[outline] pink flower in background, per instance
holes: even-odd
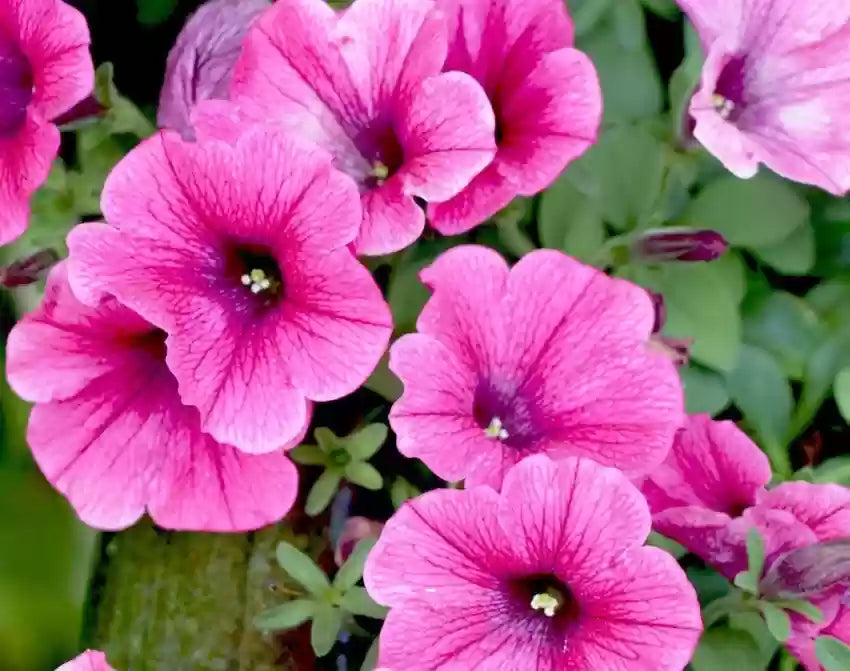
[[[228,97],[234,67],[239,56],[244,38],[253,22],[270,4],[269,0],[208,0],[187,21],[169,54],[164,81],[160,96],[157,120],[160,126],[172,128],[191,137],[190,114],[196,103],[206,99],[224,99]]]
[[[344,13],[337,13],[322,0],[278,0],[248,34],[234,77],[232,95],[251,118],[280,120],[284,127],[330,151],[338,168],[354,178],[360,188],[364,221],[354,244],[357,254],[382,254],[398,250],[414,242],[424,229],[425,215],[413,197],[439,203],[452,197],[492,160],[495,150],[493,112],[481,87],[468,74],[441,73],[447,50],[446,25],[431,0],[356,0]]]
[[[423,282],[434,292],[417,321],[418,333],[403,336],[391,348],[390,367],[404,382],[404,393],[391,409],[390,418],[402,454],[422,459],[437,475],[448,480],[466,479],[469,486],[485,482],[498,489],[505,472],[523,457],[541,451],[553,457],[585,456],[642,476],[665,459],[683,419],[681,386],[674,365],[665,356],[650,353],[647,342],[655,318],[652,301],[644,290],[625,281],[614,279],[559,252],[544,249],[527,254],[511,271],[498,253],[484,247],[462,246],[447,251],[420,274]]]
[[[378,538],[384,525],[383,523],[378,521],[359,516],[348,517],[345,522],[339,537],[334,545],[334,560],[337,566],[341,566],[350,555],[360,540],[371,538]]]
[[[105,654],[99,651],[88,650],[77,657],[56,669],[56,671],[115,671],[107,662]]]
[[[672,556],[656,548],[642,546],[650,530],[650,515],[642,496],[623,474],[587,459],[570,458],[557,463],[540,454],[525,460],[508,472],[501,495],[487,487],[429,492],[403,505],[387,523],[365,566],[364,580],[371,597],[391,609],[380,635],[379,665],[390,669],[464,671],[475,668],[556,671],[564,669],[652,669],[658,671],[681,671],[690,659],[702,629],[699,606],[692,586]]]
[[[725,534],[726,526],[747,508],[755,504],[772,475],[768,458],[732,421],[714,421],[707,415],[689,416],[684,426],[678,432],[672,448],[665,462],[652,471],[640,485],[653,513],[654,527],[658,532],[690,547],[697,542],[707,542],[712,534]]]
[[[100,529],[120,529],[132,525],[146,510],[160,527],[184,530],[233,531],[255,529],[282,518],[296,500],[298,476],[294,466],[280,451],[256,457],[219,443],[201,431],[198,410],[181,404],[175,380],[165,365],[165,334],[108,297],[95,309],[81,304],[70,291],[62,264],[51,273],[43,305],[16,325],[8,339],[7,377],[18,395],[35,403],[26,435],[35,459],[49,481],[68,498],[81,520]]]
[[[359,198],[354,182],[332,168],[330,158],[320,150],[297,143],[278,128],[256,126],[241,136],[223,125],[210,130],[196,122],[199,143],[184,142],[176,133],[165,131],[141,144],[116,166],[103,189],[102,209],[110,225],[88,224],[77,227],[69,236],[71,284],[82,299],[92,301],[105,290],[168,334],[167,362],[178,382],[182,400],[200,409],[202,428],[218,440],[255,454],[275,450],[301,433],[308,416],[309,400],[328,401],[352,392],[364,382],[384,352],[391,330],[391,317],[377,285],[348,249],[360,222]]]
[[[596,139],[602,113],[602,96],[595,69],[587,56],[573,48],[573,27],[562,0],[438,0],[450,19],[451,41],[445,68],[469,73],[481,83],[495,111],[498,150],[493,162],[458,195],[447,202],[429,205],[429,222],[443,234],[457,234],[473,228],[503,208],[517,195],[533,195],[550,185],[569,163],[590,147]]]
[[[11,242],[24,232],[28,223],[30,195],[45,181],[59,147],[59,131],[51,122],[91,92],[94,81],[94,71],[88,49],[90,40],[85,18],[75,9],[59,0],[0,0],[0,244]]]
[[[677,0],[696,26],[707,57],[700,86],[689,107],[696,124],[694,136],[736,175],[749,178],[757,172],[759,162],[789,179],[814,184],[840,196],[850,188],[850,126],[847,115],[850,104],[850,82],[845,65],[850,58],[850,4],[836,0],[813,4],[793,0]]]
[[[816,631],[795,635],[792,631],[792,636],[785,645],[790,653],[800,661],[806,671],[824,671],[824,667],[818,661],[815,649],[815,639],[819,636],[831,636],[850,646],[850,608],[845,606],[840,608],[836,616],[828,626],[816,629]]]

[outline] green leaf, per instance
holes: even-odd
[[[734,585],[744,591],[754,595],[758,593],[758,579],[749,571],[741,571],[735,576],[733,581]]]
[[[538,217],[538,231],[541,242],[544,247],[561,250],[584,262],[592,262],[604,243],[606,236],[605,227],[598,208],[593,200],[576,187],[565,174],[541,195]]]
[[[580,36],[586,34],[594,28],[605,16],[611,7],[612,0],[568,0],[571,15],[573,19],[575,33]]]
[[[674,0],[642,0],[643,5],[652,12],[663,18],[670,20],[676,19],[680,13],[678,6]]]
[[[825,618],[822,610],[809,601],[801,599],[785,600],[779,602],[773,602],[778,606],[786,610],[790,610],[803,615],[813,622],[818,623],[824,622]]]
[[[768,454],[776,471],[782,476],[790,475],[791,471],[785,441],[789,428],[793,402],[791,388],[785,375],[775,358],[766,351],[751,345],[743,345],[741,349],[737,365],[727,377],[727,385],[732,398],[758,436],[762,446]]]
[[[565,174],[567,178],[592,200],[605,220],[620,231],[648,225],[660,204],[666,168],[666,149],[663,143],[641,126],[617,126],[603,134],[600,140],[580,159],[572,164]]]
[[[340,633],[343,622],[343,614],[339,608],[328,605],[320,605],[314,615],[311,630],[311,645],[317,657],[323,657],[330,652]]]
[[[687,56],[673,73],[671,77],[668,89],[671,111],[671,120],[673,124],[673,132],[677,138],[684,135],[689,104],[699,84],[703,61],[702,55],[698,54],[694,56]]]
[[[758,530],[752,527],[748,532],[746,540],[746,545],[748,561],[748,571],[758,580],[760,580],[764,569],[765,559],[765,549],[764,542]]]
[[[700,192],[687,209],[683,217],[685,224],[696,227],[713,229],[723,234],[732,245],[753,248],[775,245],[783,241],[808,220],[809,208],[805,200],[801,198],[790,184],[763,172],[750,180],[742,180],[732,176],[723,177],[711,183]]]
[[[782,643],[786,642],[790,636],[791,630],[791,625],[789,616],[783,609],[770,602],[761,601],[757,603],[764,617],[767,627],[776,640]]]
[[[843,642],[831,636],[820,636],[815,639],[815,649],[818,660],[826,671],[847,671],[850,667],[850,647]]]
[[[810,223],[806,221],[785,239],[775,244],[754,248],[755,254],[764,262],[780,273],[788,275],[803,275],[810,271],[815,261],[815,241],[814,230]]]
[[[340,447],[340,439],[328,427],[319,427],[314,430],[314,438],[319,448],[324,452],[328,454]]]
[[[148,137],[156,132],[156,127],[130,100],[119,93],[113,82],[114,69],[111,63],[106,62],[100,65],[96,70],[94,95],[101,104],[107,108],[98,126],[110,133],[116,134],[129,133],[141,139]]]
[[[388,401],[395,402],[401,395],[403,391],[403,386],[400,380],[388,367],[388,354],[385,354],[382,358],[373,372],[364,384],[365,388],[378,394]]]
[[[352,483],[373,491],[381,489],[383,485],[383,480],[379,471],[369,464],[364,462],[352,462],[345,467],[345,478]]]
[[[613,5],[612,18],[615,32],[620,46],[629,51],[639,50],[645,41],[645,28],[644,17],[639,0],[619,0]]]
[[[667,313],[667,322],[664,329],[664,334],[674,337],[695,339],[690,352],[692,359],[711,368],[726,371],[733,370],[737,359],[741,342],[741,319],[734,293],[733,278],[724,272],[723,267],[710,263],[690,264],[680,263],[676,264],[665,264],[654,277],[651,288],[663,294]]]
[[[598,73],[605,103],[603,120],[605,124],[654,117],[662,111],[664,100],[662,83],[657,70],[654,57],[645,35],[641,34],[639,44],[633,48],[624,47],[621,43],[618,29],[610,14],[589,33],[578,37],[577,46],[590,56]],[[602,4],[593,0],[584,0],[584,4]],[[631,177],[639,177],[639,172],[630,173]]]
[[[677,559],[679,559],[687,554],[687,549],[679,543],[656,532],[651,532],[645,544],[663,549]]]
[[[689,414],[707,413],[714,416],[718,414],[730,404],[730,398],[724,377],[716,372],[701,367],[696,364],[690,364],[680,368],[679,372],[686,398],[686,409]]]
[[[832,388],[836,373],[845,365],[850,365],[850,331],[833,335],[816,349],[807,362],[801,394],[793,416],[792,424],[786,437],[790,441],[808,426]]]
[[[179,0],[136,0],[137,6],[137,20],[141,23],[147,25],[155,25],[166,21],[177,7]]]
[[[353,587],[362,577],[364,566],[369,553],[376,543],[376,539],[372,538],[367,538],[359,541],[350,555],[337,572],[332,585],[343,593]]]
[[[734,629],[726,626],[712,628],[704,633],[691,663],[695,671],[728,671],[732,669],[744,669],[748,671],[756,671],[763,668],[761,651],[755,639],[748,632]]]
[[[375,638],[367,652],[362,665],[359,671],[375,671],[377,666],[379,650],[379,638]]]
[[[846,324],[846,315],[850,314],[850,281],[843,279],[836,279],[820,283],[811,290],[806,296],[806,300],[818,313],[825,324],[830,328],[836,330],[841,329]]]
[[[839,371],[835,378],[833,386],[833,391],[836,403],[842,416],[846,422],[850,423],[850,367],[846,367]]]
[[[291,629],[297,627],[311,618],[316,610],[318,604],[314,601],[298,599],[279,605],[261,613],[253,619],[253,623],[256,628],[267,631],[278,631]]]
[[[755,668],[766,669],[780,646],[768,629],[763,617],[760,613],[749,610],[745,610],[729,614],[728,623],[732,629],[748,633],[756,643],[761,653],[761,663]],[[750,671],[749,666],[745,671]]]
[[[312,517],[321,514],[331,502],[339,487],[342,477],[341,473],[334,468],[323,471],[311,488],[305,504],[305,513]]]
[[[330,588],[330,583],[325,573],[315,563],[311,558],[289,543],[282,541],[276,547],[276,557],[279,565],[290,577],[307,590],[311,594],[320,598],[324,597]]]
[[[388,433],[388,429],[386,425],[378,423],[373,423],[359,429],[345,438],[344,441],[345,448],[355,459],[362,460],[366,460],[372,457],[379,450],[386,440]]]
[[[842,216],[837,218],[816,216],[813,220],[816,246],[816,263],[812,272],[817,275],[828,277],[847,272],[850,268],[850,255],[847,251],[850,247],[850,212],[845,212]],[[832,200],[837,203],[842,203],[845,201]]]
[[[291,450],[288,454],[290,458],[298,464],[310,466],[323,465],[327,465],[329,460],[327,454],[320,449],[317,445],[303,444]]]
[[[782,365],[787,375],[796,380],[803,379],[807,363],[814,352],[826,339],[827,333],[816,312],[802,299],[789,293],[777,291],[751,301],[746,301],[742,307],[743,323],[743,335],[745,342],[760,347],[774,355]]]
[[[850,486],[850,455],[842,455],[828,460],[815,467],[813,481],[817,483],[833,483],[846,486]]]
[[[421,491],[404,478],[400,476],[393,481],[390,490],[390,495],[393,506],[397,509],[406,501],[411,499],[421,494]]]
[[[383,619],[386,615],[389,609],[376,603],[370,596],[364,587],[353,587],[344,594],[340,602],[341,608],[349,613],[377,619]]]

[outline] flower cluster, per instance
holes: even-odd
[[[431,293],[412,332],[391,343],[392,316],[379,284],[358,257],[393,253],[417,241],[427,223],[444,235],[469,232],[518,197],[539,193],[595,141],[603,111],[599,83],[589,58],[573,47],[572,23],[562,0],[358,0],[340,13],[319,0],[244,1],[213,0],[192,18],[172,53],[158,117],[164,128],[131,151],[109,174],[100,198],[104,221],[79,224],[68,235],[69,256],[51,271],[42,304],[16,324],[7,341],[7,376],[14,391],[34,404],[26,436],[42,472],[91,527],[113,530],[133,525],[145,512],[162,528],[227,532],[256,529],[285,517],[297,499],[299,473],[287,454],[309,431],[314,404],[340,399],[362,386],[384,355],[405,389],[388,414],[399,451],[447,481],[464,481],[465,488],[430,491],[402,505],[385,525],[360,519],[339,537],[339,563],[355,539],[381,533],[366,563],[364,582],[373,598],[390,609],[380,640],[379,665],[388,670],[604,669],[680,671],[689,663],[703,628],[697,594],[673,556],[645,543],[653,527],[733,581],[752,568],[747,543],[757,533],[766,554],[751,587],[757,597],[778,604],[803,600],[820,611],[819,622],[794,613],[788,648],[812,671],[819,670],[814,641],[823,634],[850,642],[849,563],[850,491],[837,486],[788,483],[767,489],[772,474],[766,456],[732,423],[685,415],[677,366],[658,333],[662,310],[646,290],[553,250],[532,251],[511,267],[497,252],[479,245],[459,245],[439,255],[419,276]],[[850,130],[828,122],[847,101],[850,11],[831,2],[814,12],[792,0],[681,0],[708,52],[702,82],[691,103],[696,137],[740,176],[753,175],[760,161],[788,176],[841,193],[850,188]],[[30,195],[45,177],[59,144],[56,117],[92,90],[87,29],[79,14],[58,0],[0,0],[0,242],[22,233]],[[656,259],[713,259],[727,246],[717,233],[647,232],[633,251]],[[62,671],[107,671],[103,653],[87,652]]]

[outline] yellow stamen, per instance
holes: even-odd
[[[545,616],[549,617],[553,617],[562,605],[560,595],[558,595],[552,590],[547,590],[546,592],[535,594],[531,601],[531,607],[535,610],[542,610]]]
[[[489,425],[484,431],[487,438],[501,440],[505,440],[509,437],[509,433],[504,427],[500,418],[498,417],[493,417]]]

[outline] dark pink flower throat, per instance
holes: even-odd
[[[226,266],[226,273],[228,281],[240,287],[242,292],[254,302],[258,308],[267,308],[277,304],[283,296],[284,291],[283,278],[280,266],[272,251],[264,246],[244,244],[235,244],[227,251]]]
[[[539,574],[513,579],[509,582],[508,590],[516,607],[527,616],[530,615],[548,620],[555,631],[562,632],[578,620],[581,612],[579,603],[568,586],[552,574]]]
[[[20,50],[17,43],[3,34],[4,29],[0,28],[0,138],[14,136],[23,125],[26,118],[26,110],[33,96],[33,75],[29,62]]]
[[[367,177],[364,185],[368,188],[376,188],[393,175],[400,169],[404,161],[404,151],[399,140],[392,123],[388,121],[377,121],[360,131],[354,139],[354,143],[361,154],[371,166],[371,172]]]
[[[747,104],[745,86],[746,60],[743,56],[733,55],[728,57],[718,77],[713,99],[715,107],[722,117],[734,123],[741,117]]]

